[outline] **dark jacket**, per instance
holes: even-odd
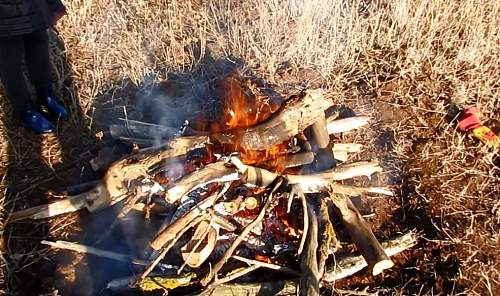
[[[4,37],[20,35],[31,33],[37,31],[46,29],[53,24],[53,15],[55,11],[64,11],[64,4],[59,0],[0,0],[0,37]]]

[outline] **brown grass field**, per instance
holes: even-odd
[[[370,220],[378,237],[384,239],[411,229],[417,230],[421,238],[415,248],[396,257],[396,267],[374,278],[364,273],[337,283],[328,294],[349,295],[349,291],[366,289],[386,295],[500,295],[500,157],[476,141],[457,131],[455,125],[447,123],[446,114],[452,102],[462,106],[478,106],[487,117],[500,119],[500,0],[424,0],[420,1],[366,0],[267,0],[245,1],[217,0],[136,0],[66,0],[68,14],[59,22],[51,33],[55,88],[72,110],[71,122],[61,124],[56,135],[36,136],[19,127],[4,99],[0,100],[2,107],[1,143],[0,228],[1,233],[0,290],[9,295],[88,295],[80,290],[68,290],[65,283],[82,281],[77,272],[58,267],[56,262],[81,260],[59,254],[40,245],[39,241],[46,238],[71,240],[79,231],[81,221],[87,219],[88,214],[72,214],[40,222],[4,223],[11,211],[58,198],[52,193],[66,186],[78,184],[90,178],[88,163],[98,148],[107,144],[107,132],[103,138],[97,136],[116,118],[126,116],[124,106],[134,106],[130,95],[148,81],[160,80],[171,73],[190,73],[211,72],[219,61],[236,61],[278,89],[285,91],[299,87],[323,87],[328,89],[338,104],[344,104],[358,113],[375,116],[373,123],[362,135],[355,135],[357,141],[367,143],[368,149],[362,158],[376,157],[384,163],[386,173],[380,177],[397,192],[394,198],[370,201],[375,214]]]

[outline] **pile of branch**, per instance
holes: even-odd
[[[365,116],[345,118],[327,117],[325,111],[334,105],[323,90],[312,90],[288,101],[267,120],[250,127],[211,134],[179,135],[172,129],[134,122],[134,134],[150,134],[157,130],[173,138],[164,145],[140,150],[113,163],[102,179],[89,191],[48,204],[14,212],[9,221],[46,218],[83,209],[93,212],[118,204],[123,205],[117,218],[124,218],[131,211],[144,211],[148,217],[165,212],[167,207],[177,212],[150,238],[150,258],[132,258],[128,256],[64,241],[42,243],[55,247],[130,262],[143,268],[139,276],[114,281],[109,284],[110,289],[119,289],[130,286],[146,290],[163,289],[168,290],[200,283],[203,294],[224,295],[234,293],[256,294],[262,288],[270,289],[279,294],[297,290],[302,295],[318,295],[322,283],[330,283],[351,275],[366,267],[375,276],[395,265],[389,257],[413,246],[417,237],[411,232],[382,244],[377,240],[370,227],[351,200],[351,196],[362,196],[369,194],[392,196],[391,190],[381,187],[361,187],[344,184],[345,180],[367,177],[383,171],[377,160],[349,162],[350,154],[362,151],[362,146],[355,143],[334,143],[330,135],[358,129],[367,124],[370,118]],[[339,244],[336,234],[339,227],[348,234],[360,254],[340,257],[335,254]],[[283,281],[270,283],[265,280],[259,282],[257,269],[268,269],[282,275]],[[167,255],[176,255],[180,264],[175,273],[164,273]],[[329,156],[332,165],[324,169],[325,164],[319,162],[319,154]],[[259,156],[249,163],[242,155],[253,150]],[[114,133],[123,136],[126,131],[115,126]],[[235,149],[228,152],[226,148],[229,143]],[[335,225],[334,214],[342,225]],[[127,141],[134,142],[134,137],[126,137]]]

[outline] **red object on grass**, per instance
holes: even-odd
[[[458,129],[464,132],[470,131],[476,128],[483,126],[482,120],[483,116],[483,115],[477,107],[472,107],[468,109],[459,117],[458,125]]]

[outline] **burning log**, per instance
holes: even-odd
[[[385,252],[368,225],[352,202],[348,197],[336,195],[330,195],[331,199],[338,209],[341,215],[342,224],[351,238],[359,249],[368,263],[370,270],[373,275],[378,275],[384,270],[392,267],[394,264]]]
[[[242,134],[240,140],[241,147],[251,150],[265,150],[271,147],[282,143],[303,131],[309,126],[315,123],[319,119],[325,116],[324,110],[332,106],[333,102],[325,96],[325,92],[320,89],[308,91],[304,97],[288,101],[278,113],[273,116],[268,120],[255,126],[246,129]]]

